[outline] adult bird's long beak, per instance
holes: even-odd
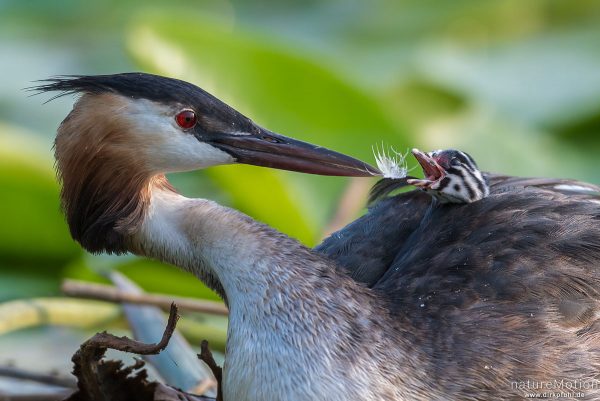
[[[325,148],[289,138],[261,128],[256,133],[248,134],[221,134],[208,139],[210,144],[230,154],[240,163],[314,174],[336,176],[353,176],[357,177],[382,175],[378,169],[362,161]]]

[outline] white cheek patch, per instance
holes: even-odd
[[[431,187],[433,191],[429,192],[439,200],[444,203],[468,203],[472,201],[469,196],[468,192],[464,185],[458,177],[453,175],[448,175],[445,177],[449,180],[446,185],[440,190],[441,185],[441,181],[435,184]]]
[[[131,134],[136,136],[136,142],[143,144],[140,150],[148,156],[146,162],[150,167],[158,172],[166,172],[187,171],[204,168],[211,166],[234,163],[235,159],[227,153],[204,142],[199,141],[191,132],[182,130],[177,124],[174,117],[177,111],[170,107],[144,99],[127,99],[126,105],[122,109],[122,118],[126,118],[129,123]]]
[[[199,141],[190,133],[175,133],[158,147],[149,149],[152,166],[165,172],[188,171],[218,165],[235,163],[235,159],[229,154],[206,143]]]
[[[453,167],[456,170],[460,171],[460,173],[450,173],[443,179],[431,186],[431,191],[427,191],[443,203],[470,203],[481,199],[489,195],[489,188],[483,176],[479,170],[471,170],[462,165]]]

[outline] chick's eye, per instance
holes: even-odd
[[[196,125],[197,119],[196,113],[192,110],[187,109],[179,112],[175,118],[177,123],[180,127],[184,129],[188,129],[192,128]]]

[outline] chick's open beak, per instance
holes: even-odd
[[[428,188],[445,177],[446,173],[436,160],[428,154],[415,148],[416,149],[412,149],[412,153],[415,157],[422,168],[424,175],[424,179],[410,179],[406,181],[412,185],[423,188]]]
[[[210,139],[210,144],[228,153],[235,158],[237,162],[241,163],[313,174],[336,176],[356,176],[354,177],[381,175],[379,170],[359,160],[331,150],[276,134],[261,128],[257,133],[247,134],[221,134]]]

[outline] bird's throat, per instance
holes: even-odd
[[[382,378],[380,372],[385,364],[384,355],[372,352],[374,343],[390,352],[392,359],[402,366],[403,354],[400,348],[386,345],[386,330],[393,331],[384,307],[373,293],[336,269],[332,262],[289,237],[234,210],[204,199],[190,199],[154,186],[150,192],[149,207],[140,229],[130,237],[130,250],[137,254],[161,260],[193,273],[227,300],[230,311],[224,381],[225,394],[232,400],[299,399],[317,399],[325,393],[332,400],[363,399],[381,399],[361,392],[377,389],[378,385],[369,381]],[[352,377],[344,382],[323,379],[336,370],[335,376],[345,374],[350,363],[358,360],[364,362],[352,368]],[[307,369],[307,360],[312,366]]]

